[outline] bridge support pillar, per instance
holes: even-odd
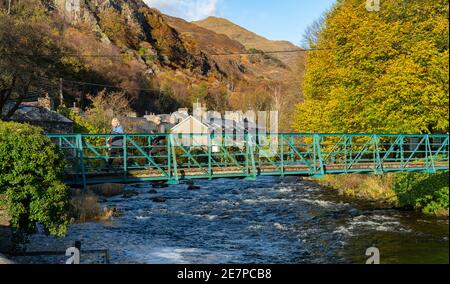
[[[179,180],[170,180],[165,183],[168,185],[176,185],[180,184]]]
[[[248,176],[244,178],[244,180],[249,181],[256,181],[257,178],[253,176]]]

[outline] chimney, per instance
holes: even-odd
[[[193,104],[193,117],[194,117],[199,120],[203,122],[206,118],[207,111],[206,107],[202,105],[202,104],[198,102],[198,99],[197,102]]]

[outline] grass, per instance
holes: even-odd
[[[375,203],[381,207],[394,207],[420,211],[425,214],[443,217],[448,217],[449,212],[448,207],[448,174],[439,173],[434,175],[405,173],[397,173],[399,174],[371,175],[354,174],[344,175],[329,175],[317,180],[319,184],[337,191],[339,195],[353,199],[366,201]]]
[[[392,187],[394,178],[390,174],[381,176],[371,175],[365,175],[352,174],[348,175],[332,175],[326,176],[318,181],[320,184],[338,191],[340,195],[347,197],[378,203],[393,207],[397,204],[397,196]]]

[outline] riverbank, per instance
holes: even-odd
[[[101,204],[106,198],[120,195],[125,197],[135,195],[135,192],[125,190],[123,185],[114,185],[107,184],[90,187],[87,191],[79,189],[71,189],[69,205],[70,205],[68,211],[66,212],[69,216],[72,224],[79,223],[83,223],[93,221],[105,221],[110,219],[119,215],[117,208],[110,206],[102,206]],[[11,251],[13,244],[13,233],[10,224],[10,218],[8,214],[6,206],[1,204],[0,207],[0,253],[6,254]],[[0,255],[0,264],[7,263],[6,257],[4,255]],[[0,195],[0,204],[5,200],[4,195]]]
[[[449,217],[449,207],[448,196],[449,192],[448,173],[443,172],[435,174],[406,173],[378,175],[360,175],[356,174],[342,175],[329,175],[319,179],[313,179],[320,185],[335,191],[342,197],[353,200],[358,200],[371,203],[376,207],[383,208],[393,208],[419,211],[429,216],[444,217]]]
[[[0,204],[0,249],[0,253],[5,252],[7,252],[11,247],[12,232],[10,226],[10,219],[7,213],[6,207],[1,205]],[[4,199],[3,195],[0,195],[0,203],[1,204],[3,199]],[[1,255],[0,257],[0,264],[1,262]]]
[[[0,253],[0,265],[3,264],[13,264],[16,263],[12,261],[5,256]]]
[[[398,198],[393,188],[393,175],[389,174],[388,175],[378,176],[350,174],[351,175],[328,175],[322,178],[312,179],[321,186],[333,191],[343,198],[351,200],[367,202],[378,208],[395,208],[398,203]]]

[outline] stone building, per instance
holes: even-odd
[[[73,133],[74,129],[74,125],[73,122],[64,116],[52,110],[53,106],[52,100],[48,96],[44,98],[40,98],[36,101],[32,102],[23,102],[9,120],[22,123],[26,123],[43,128],[44,132],[50,134],[54,134]],[[5,114],[14,106],[14,102],[9,103],[8,102],[3,110],[3,114]]]

